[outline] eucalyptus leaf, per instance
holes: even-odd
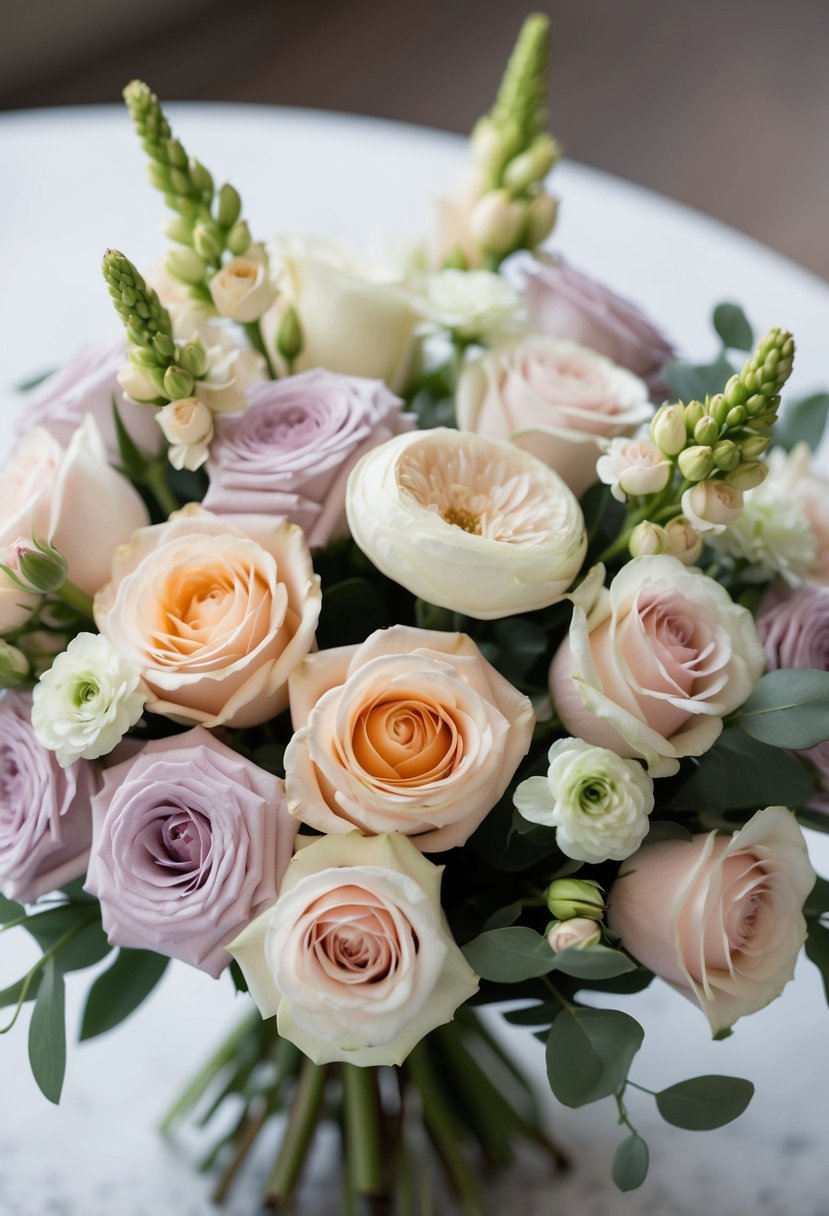
[[[35,1080],[46,1098],[55,1104],[59,1102],[65,1073],[66,1061],[65,1004],[65,983],[63,974],[53,958],[44,965],[42,978],[30,1021],[28,1046],[30,1063]]]
[[[598,980],[614,978],[636,969],[637,964],[621,951],[598,944],[587,948],[570,948],[559,951],[554,956],[554,969],[571,977]]]
[[[584,1008],[562,1009],[554,1021],[547,1040],[546,1057],[548,1076],[553,1093],[565,1106],[578,1107],[617,1092],[625,1082],[633,1058],[643,1041],[644,1030],[632,1017],[620,1011]]]
[[[529,1006],[523,1006],[517,1009],[507,1011],[502,1015],[509,1024],[521,1026],[551,1026],[557,1012],[558,1007],[546,1002],[539,1002]]]
[[[619,1190],[625,1192],[637,1189],[645,1181],[649,1166],[649,1151],[646,1143],[638,1134],[633,1133],[620,1144],[615,1154],[612,1169],[613,1180]]]
[[[806,955],[820,971],[827,1003],[829,1003],[829,928],[817,920],[809,918],[808,927],[808,935],[805,945]]]
[[[18,920],[26,914],[24,906],[0,894],[0,924],[3,924]]]
[[[724,302],[716,306],[713,315],[713,325],[725,347],[742,351],[748,351],[752,349],[754,341],[752,328],[741,307],[735,303]]]
[[[814,886],[806,901],[804,908],[804,916],[815,916],[825,913],[829,913],[829,881],[822,877],[818,876]]]
[[[701,759],[697,767],[666,805],[669,810],[679,811],[756,809],[768,805],[802,805],[814,795],[814,780],[809,768],[798,758],[781,752],[780,748],[754,738],[743,730],[736,727],[725,730],[713,747]],[[648,840],[654,839],[649,831]]]
[[[706,396],[721,392],[729,379],[735,372],[734,367],[723,355],[711,363],[696,365],[680,362],[669,362],[664,369],[664,376],[672,392],[676,398],[682,401],[704,400]]]
[[[81,1041],[88,1040],[117,1026],[135,1010],[149,995],[161,979],[169,962],[169,958],[150,951],[121,948],[113,964],[96,979],[89,992],[84,1010],[80,1035]]]
[[[503,983],[513,983],[547,974],[554,969],[555,955],[544,937],[528,927],[514,926],[484,932],[467,944],[462,951],[468,963],[483,979]]]
[[[829,739],[829,672],[813,669],[784,669],[770,672],[763,676],[740,711],[737,720],[739,727],[754,738],[778,748],[793,749],[807,749]]]
[[[718,1075],[707,1075],[686,1080],[659,1092],[655,1096],[659,1112],[666,1121],[676,1126],[689,1130],[712,1130],[720,1127],[739,1117],[747,1107],[754,1093],[753,1083],[740,1078]]]
[[[790,450],[799,442],[805,442],[813,452],[817,449],[822,438],[829,413],[829,392],[820,392],[788,405],[775,427],[774,434],[774,441],[786,450]]]
[[[523,909],[522,901],[516,901],[498,909],[491,914],[484,923],[483,932],[509,927],[519,918]]]

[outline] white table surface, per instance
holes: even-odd
[[[829,1164],[823,1142],[829,1119],[829,1017],[816,970],[803,960],[795,983],[768,1009],[742,1022],[730,1041],[711,1043],[703,1016],[658,982],[623,1006],[646,1026],[646,1041],[633,1069],[634,1078],[652,1089],[707,1071],[753,1078],[758,1093],[745,1116],[717,1133],[685,1133],[662,1124],[647,1096],[631,1096],[631,1115],[652,1148],[651,1175],[642,1190],[621,1196],[608,1178],[613,1151],[622,1136],[611,1100],[572,1113],[550,1103],[555,1134],[573,1152],[577,1168],[565,1182],[553,1182],[531,1165],[498,1190],[497,1212],[537,1216],[558,1210],[582,1216],[747,1216],[825,1216],[829,1211]],[[70,1051],[64,1098],[58,1110],[42,1099],[27,1071],[25,1019],[0,1042],[0,1214],[4,1216],[209,1216],[208,1185],[188,1169],[188,1147],[172,1149],[155,1136],[152,1126],[185,1078],[240,1014],[227,979],[218,983],[178,963],[148,1003],[116,1032]],[[141,266],[163,251],[161,199],[145,184],[142,157],[120,108],[96,108],[0,115],[0,444],[19,403],[11,386],[33,373],[56,365],[88,338],[115,332],[113,315],[98,269],[105,247],[118,246]],[[828,382],[829,287],[803,270],[716,222],[595,171],[566,162],[554,174],[563,209],[554,245],[575,264],[637,299],[696,357],[715,354],[708,319],[713,303],[729,298],[744,305],[758,330],[776,323],[793,329],[799,343],[793,390],[806,392]],[[240,188],[254,234],[302,230],[363,242],[375,231],[405,238],[423,229],[428,202],[450,182],[463,159],[463,142],[453,136],[379,121],[301,111],[230,105],[176,105],[169,108],[187,148]],[[306,1216],[333,1212],[333,1148],[306,1194]],[[28,956],[19,933],[0,937],[0,986],[18,977]],[[225,1211],[235,1216],[256,1212],[256,1187],[268,1165],[266,1151],[254,1159],[254,1178],[238,1187]],[[510,1041],[543,1083],[543,1054],[535,1041],[511,1032]],[[89,977],[70,979],[69,1026],[73,1034]],[[829,848],[810,834],[817,867],[829,875]]]

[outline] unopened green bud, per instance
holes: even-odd
[[[67,579],[67,563],[62,554],[49,543],[33,538],[33,548],[26,545],[18,547],[16,564],[20,582],[36,593],[50,594],[59,590]]]
[[[220,258],[222,250],[222,243],[215,233],[202,222],[195,226],[193,233],[193,243],[196,253],[207,262],[216,262]]]
[[[204,261],[192,248],[172,249],[167,255],[165,264],[168,271],[173,277],[187,284],[195,284],[203,282],[206,276],[206,267]]]
[[[597,883],[586,879],[563,878],[555,880],[550,884],[546,892],[547,906],[551,914],[559,920],[565,920],[575,917],[582,917],[600,922],[604,914],[605,906],[602,889]]]
[[[755,393],[746,400],[744,407],[748,416],[753,418],[758,416],[766,410],[768,403],[767,398],[761,393]]]
[[[666,456],[676,456],[686,447],[687,435],[685,421],[685,408],[678,404],[664,404],[659,408],[650,425],[650,434],[653,441]]]
[[[743,405],[750,395],[739,376],[735,374],[728,381],[722,394],[730,407]]]
[[[251,242],[251,235],[246,221],[239,221],[233,227],[228,235],[226,242],[227,246],[231,253],[237,256],[244,254],[250,246]]]
[[[473,159],[477,166],[494,181],[499,177],[504,164],[520,140],[520,133],[515,125],[511,131],[495,125],[489,116],[484,116],[476,123],[471,135],[471,147]]]
[[[290,364],[299,356],[303,347],[303,333],[299,317],[294,307],[289,305],[280,322],[277,335],[277,349],[280,355]]]
[[[750,420],[746,423],[746,428],[754,432],[764,433],[772,428],[775,424],[777,420],[777,411],[773,409],[758,417]]]
[[[162,193],[169,194],[173,189],[170,170],[165,166],[155,161],[148,161],[146,168],[147,175],[151,185]]]
[[[172,166],[178,169],[185,169],[187,166],[187,155],[185,150],[179,140],[172,138],[166,142],[166,151],[168,163]]]
[[[470,233],[478,246],[497,255],[506,254],[515,248],[524,223],[525,213],[525,206],[512,200],[508,191],[503,189],[489,192],[478,201],[470,216],[469,225]]]
[[[665,552],[667,547],[667,540],[665,531],[660,525],[645,521],[641,521],[633,530],[629,539],[629,551],[633,557],[657,555]]]
[[[181,347],[179,351],[178,360],[181,367],[192,376],[194,380],[200,379],[205,374],[208,364],[207,353],[200,339]]]
[[[726,475],[725,481],[738,490],[745,491],[752,489],[762,484],[768,474],[768,467],[763,461],[748,461],[737,466],[735,470]]]
[[[771,442],[771,438],[766,436],[757,435],[741,442],[739,446],[740,454],[743,461],[754,461],[760,458],[768,448]]]
[[[706,412],[704,405],[700,402],[694,401],[684,407],[686,429],[689,435],[693,435],[696,424],[704,417]]]
[[[191,158],[189,164],[189,174],[190,180],[195,188],[202,194],[212,195],[214,186],[212,177],[207,168],[194,158]]]
[[[722,440],[714,445],[712,452],[714,463],[717,469],[728,472],[736,468],[741,459],[741,449],[732,440]]]
[[[710,446],[716,443],[719,437],[719,427],[716,421],[710,414],[706,414],[696,423],[693,433],[694,438],[698,444]]]
[[[741,405],[730,408],[726,415],[725,420],[727,426],[732,429],[736,429],[743,425],[747,416],[745,408]]]
[[[182,216],[179,215],[168,221],[165,226],[164,230],[167,237],[174,242],[188,246],[192,246],[193,236],[193,228],[191,223]]]
[[[452,269],[465,270],[469,269],[469,265],[468,260],[463,251],[459,246],[455,246],[445,258],[442,264],[442,269]]]
[[[559,156],[559,150],[555,140],[546,134],[537,138],[528,150],[522,152],[508,163],[503,175],[503,185],[515,194],[521,194],[535,184],[543,181],[549,173]]]
[[[3,640],[0,640],[0,688],[7,689],[18,687],[28,682],[30,675],[30,665],[28,659],[18,648]]]
[[[692,482],[698,482],[708,478],[714,466],[711,446],[692,446],[680,453],[677,459],[678,465],[683,477]]]
[[[543,242],[550,234],[555,226],[558,214],[558,199],[546,194],[539,194],[530,202],[525,214],[524,225],[524,239],[527,247],[533,249]]]
[[[173,365],[166,369],[163,379],[163,388],[166,395],[173,401],[187,398],[193,393],[194,379],[192,375],[182,367]]]
[[[238,192],[230,183],[225,183],[220,189],[218,196],[218,202],[216,216],[218,223],[225,229],[231,228],[237,221],[241,212],[241,199]]]
[[[165,362],[173,358],[176,350],[176,346],[172,337],[167,334],[159,333],[154,336],[152,343],[153,347],[157,353]]]

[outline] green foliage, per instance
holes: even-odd
[[[717,1075],[705,1075],[678,1083],[657,1093],[655,1097],[659,1112],[666,1121],[680,1128],[700,1131],[716,1129],[738,1118],[747,1107],[754,1093],[753,1083],[740,1078]]]
[[[566,1106],[579,1107],[618,1092],[624,1086],[631,1063],[643,1040],[644,1030],[632,1017],[619,1011],[582,1008],[564,1008],[556,1017],[547,1039],[546,1056],[548,1077],[553,1094]]]
[[[804,906],[804,914],[808,916],[818,916],[824,913],[829,913],[829,881],[821,877],[817,877],[815,884]]]
[[[725,348],[743,351],[748,351],[752,349],[754,341],[753,330],[741,307],[735,303],[723,302],[715,307],[713,315],[713,325]]]
[[[721,392],[731,376],[735,374],[735,367],[721,354],[712,363],[696,365],[679,361],[669,362],[662,371],[671,391],[677,400],[688,402],[705,400],[706,396]]]
[[[690,841],[693,835],[684,825],[670,821],[652,819],[649,826],[647,837],[647,843],[654,843],[679,840]]]
[[[359,643],[374,631],[389,625],[389,613],[380,589],[366,578],[353,577],[329,586],[323,591],[322,608],[317,633],[319,649]]]
[[[33,1075],[39,1087],[47,1099],[55,1104],[59,1103],[66,1067],[65,999],[65,984],[63,972],[54,959],[50,959],[45,965],[29,1028],[29,1057]]]
[[[544,936],[527,927],[513,925],[484,932],[464,947],[464,954],[469,964],[483,979],[501,983],[514,983],[558,971],[571,977],[598,980],[616,977],[637,968],[629,957],[620,951],[599,945],[584,949],[571,948],[555,953]]]
[[[810,961],[820,970],[827,1002],[829,1004],[829,928],[816,919],[810,918],[808,924],[808,935],[805,946],[806,954]]]
[[[712,749],[705,753],[689,777],[666,805],[673,811],[685,811],[755,809],[769,805],[799,806],[807,802],[814,794],[814,780],[808,767],[796,757],[781,753],[780,748],[759,740],[735,727],[723,732]]]
[[[169,962],[169,958],[150,951],[122,948],[118,952],[113,964],[96,979],[89,992],[84,1010],[80,1035],[81,1041],[88,1040],[117,1026],[143,1002],[159,982]]]
[[[649,1151],[646,1143],[637,1133],[632,1133],[620,1145],[615,1154],[612,1167],[612,1177],[619,1190],[625,1192],[637,1189],[645,1181],[649,1166]]]
[[[774,441],[789,452],[798,442],[804,442],[814,451],[819,446],[829,413],[829,392],[818,392],[789,405],[775,427]]]
[[[737,715],[737,723],[742,730],[753,737],[776,748],[793,749],[807,749],[829,739],[829,672],[813,669],[784,669],[767,673],[760,681]]]

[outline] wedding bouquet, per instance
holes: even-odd
[[[333,1119],[344,1131],[344,1212],[432,1212],[430,1143],[464,1212],[485,1212],[476,1165],[506,1166],[520,1141],[562,1163],[527,1079],[477,1011],[490,1003],[544,1042],[550,1089],[568,1107],[615,1098],[623,1131],[611,1170],[623,1191],[645,1180],[649,1153],[624,1104],[644,1031],[618,1004],[659,977],[698,1007],[717,1039],[782,992],[802,945],[829,978],[829,885],[813,872],[800,824],[829,827],[829,659],[821,624],[829,595],[827,483],[810,465],[829,407],[823,393],[778,411],[795,352],[791,334],[774,328],[757,342],[741,309],[725,303],[713,315],[723,351],[712,364],[689,365],[638,309],[543,249],[557,211],[546,184],[560,150],[545,128],[547,19],[526,20],[491,110],[472,131],[468,171],[436,208],[430,236],[392,268],[309,236],[253,240],[239,194],[186,152],[149,87],[134,81],[124,93],[151,175],[171,211],[168,257],[142,274],[120,251],[106,251],[102,272],[123,330],[116,341],[89,348],[27,396],[16,448],[0,475],[0,674],[0,923],[30,933],[42,956],[0,995],[11,1029],[27,1002],[32,1073],[48,1100],[59,1101],[65,1064],[64,976],[100,964],[86,996],[81,1039],[115,1028],[151,993],[172,957],[235,985],[246,1018],[169,1111],[167,1129],[196,1112],[223,1122],[207,1164],[221,1166],[221,1198],[265,1125],[277,1120],[281,1139],[266,1198],[275,1211],[290,1204],[318,1126]],[[749,1081],[719,1075],[685,1078],[680,1065],[653,1099],[670,1124],[713,1129],[740,1115],[752,1096]]]

